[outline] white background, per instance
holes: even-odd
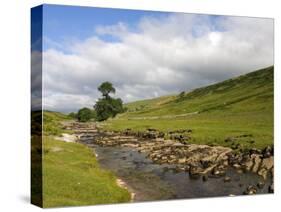
[[[182,200],[147,203],[123,204],[115,205],[80,207],[57,209],[52,209],[53,212],[59,210],[82,211],[135,211],[203,211],[276,211],[281,204],[280,200],[280,147],[279,143],[280,137],[280,95],[281,90],[280,57],[281,46],[280,41],[281,36],[280,27],[281,19],[280,15],[281,7],[278,0],[95,0],[48,0],[44,1],[30,0],[7,0],[1,1],[0,14],[0,53],[1,74],[0,81],[1,90],[0,131],[1,135],[0,140],[0,211],[33,211],[40,210],[39,208],[29,204],[30,186],[30,149],[29,135],[30,129],[29,125],[30,107],[30,7],[45,3],[98,6],[105,7],[173,11],[196,13],[202,13],[226,15],[239,15],[244,16],[267,17],[275,18],[275,195],[268,195],[202,199],[190,200]]]

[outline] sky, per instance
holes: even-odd
[[[193,14],[98,8],[70,6],[44,5],[43,10],[43,46],[42,50],[43,70],[43,109],[65,112],[77,111],[81,107],[92,107],[101,95],[96,88],[104,81],[111,81],[116,89],[116,96],[127,102],[158,97],[163,95],[176,94],[182,91],[187,91],[214,83],[258,69],[273,65],[274,60],[273,49],[273,19]],[[36,57],[37,51],[33,51],[32,56]]]

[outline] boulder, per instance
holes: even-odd
[[[264,187],[265,183],[263,182],[258,182],[257,186],[260,190],[261,189]]]
[[[273,156],[272,156],[268,158],[264,158],[262,161],[261,168],[266,168],[264,169],[271,170],[269,169],[273,168],[274,160]]]
[[[266,179],[269,172],[273,167],[274,160],[272,155],[271,157],[265,158],[262,160],[259,171],[258,170],[258,174],[264,178],[265,179]]]
[[[245,190],[243,194],[248,195],[252,195],[257,193],[257,188],[254,186],[251,185],[247,187],[246,192]]]
[[[256,154],[251,155],[251,158],[254,158],[252,159],[254,164],[252,168],[252,172],[256,173],[258,170],[260,166],[262,159],[261,160],[260,155]]]
[[[249,149],[251,150],[249,151],[251,155],[254,154],[260,154],[263,152],[260,150],[255,148],[251,148],[253,149]]]
[[[160,137],[158,137],[154,140],[157,142],[164,142],[165,141],[164,138]]]
[[[259,175],[263,177],[263,179],[266,179],[268,174],[268,170],[264,168],[261,168],[258,172]]]
[[[224,177],[224,182],[230,182],[231,180],[231,178],[227,176]]]
[[[58,136],[53,138],[56,138],[54,139],[62,141],[67,142],[77,142],[77,140],[78,140],[76,135],[75,135],[64,133],[63,132],[61,137]]]
[[[212,171],[212,177],[221,177],[225,175],[225,170],[221,169],[223,168],[215,167]]]
[[[183,164],[186,162],[186,158],[180,158],[179,160],[178,158],[178,163]]]
[[[241,169],[237,169],[237,173],[242,174],[245,172]]]
[[[237,169],[240,169],[241,167],[241,165],[236,163],[232,165],[234,166],[233,167]]]
[[[251,157],[248,161],[243,164],[243,166],[246,171],[250,171],[252,168],[254,164],[253,160],[252,159]]]
[[[267,157],[273,156],[274,152],[273,146],[268,146],[264,149],[263,149],[262,153],[264,158],[269,158]]]

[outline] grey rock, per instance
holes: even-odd
[[[224,177],[224,182],[230,182],[231,180],[231,178],[227,176]]]
[[[260,190],[261,189],[264,187],[265,183],[263,182],[258,182],[257,186]]]
[[[257,193],[257,188],[254,186],[251,185],[247,187],[246,192],[245,190],[243,194],[248,195],[252,195]]]

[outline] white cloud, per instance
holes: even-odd
[[[119,23],[113,26],[100,26],[96,28],[96,34],[84,41],[78,41],[69,46],[65,46],[65,52],[55,48],[46,50],[43,55],[44,83],[44,100],[45,108],[56,110],[71,110],[86,106],[93,105],[95,100],[99,97],[97,86],[104,81],[111,81],[117,89],[116,95],[120,97],[125,101],[131,101],[174,93],[184,90],[188,90],[215,82],[273,64],[273,21],[269,19],[238,17],[228,17],[217,19],[215,23],[209,16],[184,14],[173,15],[161,18],[149,17],[144,18],[135,26],[134,30],[130,30],[126,23]],[[118,42],[104,41],[97,36],[106,35],[118,38]],[[218,27],[224,30],[217,31]],[[72,52],[67,55],[67,51]]]

